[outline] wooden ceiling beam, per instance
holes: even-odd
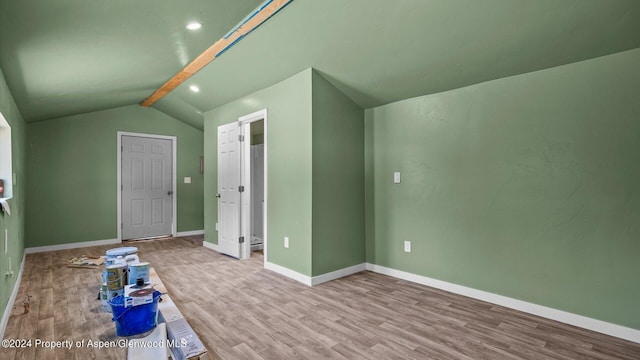
[[[203,68],[212,61],[238,42],[241,38],[256,28],[293,0],[273,0],[265,6],[264,3],[260,10],[247,19],[232,31],[217,41],[194,59],[158,89],[150,96],[140,103],[141,106],[148,107],[152,105],[188,79]]]

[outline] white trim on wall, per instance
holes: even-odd
[[[204,235],[204,230],[194,230],[190,231],[178,232],[174,235],[177,237],[186,236],[191,236]]]
[[[96,246],[117,244],[121,244],[121,241],[118,239],[107,239],[103,240],[100,240],[81,242],[61,244],[45,246],[24,248],[25,254],[39,253],[43,252],[72,249],[87,247]]]
[[[152,134],[118,131],[117,134],[117,225],[117,239],[122,240],[121,196],[122,188],[121,174],[122,142],[122,136],[129,136],[172,140],[172,184],[173,197],[172,202],[172,211],[173,215],[172,224],[171,235],[175,237],[177,229],[177,157],[177,137],[175,136],[158,135]]]
[[[598,332],[630,341],[640,343],[640,330],[638,330],[615,324],[567,312],[520,300],[459,285],[411,273],[374,264],[366,263],[366,270],[428,286],[457,294],[484,301],[509,308],[582,328]]]
[[[13,198],[13,181],[15,174],[12,165],[12,137],[11,126],[0,111],[0,176],[4,181],[4,188],[2,197],[2,200],[7,200]]]
[[[23,255],[22,260],[16,281],[13,288],[11,295],[8,301],[1,320],[0,325],[0,339],[4,339],[4,335],[9,318],[14,305],[21,282],[25,262],[26,252]]]
[[[366,270],[366,263],[362,263],[356,265],[341,269],[331,272],[316,276],[311,278],[311,286],[319,285],[319,284],[351,275],[356,273],[361,272]]]
[[[282,266],[267,261],[265,268],[302,283],[308,286],[313,286],[337,279],[366,270],[366,263],[359,264],[320,275],[312,277],[302,274]]]
[[[312,278],[303,274],[301,274],[295,271],[279,265],[269,262],[265,262],[264,267],[265,269],[273,271],[284,276],[292,279],[308,286],[312,286]]]

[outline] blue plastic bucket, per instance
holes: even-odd
[[[141,334],[153,329],[156,325],[158,301],[161,295],[159,291],[153,292],[153,302],[148,304],[141,305],[125,308],[124,301],[124,297],[121,295],[115,297],[108,302],[112,309],[113,316],[112,321],[116,323],[116,335],[121,336],[129,336]]]

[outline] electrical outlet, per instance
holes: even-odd
[[[411,241],[404,241],[404,251],[408,253],[412,252],[411,251]]]
[[[289,248],[289,239],[288,237],[284,237],[284,246],[285,248]]]

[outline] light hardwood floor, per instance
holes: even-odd
[[[246,261],[235,260],[202,247],[199,239],[178,238],[172,239],[130,243],[138,247],[141,260],[151,262],[178,306],[208,349],[210,359],[561,359],[640,360],[640,345],[424,286],[370,272],[364,272],[311,288],[264,269],[260,253]],[[64,267],[67,258],[80,255],[100,255],[113,245],[27,255],[22,281],[4,338],[55,340],[117,340],[110,314],[101,311],[97,296],[101,274],[99,270],[73,269]],[[87,347],[55,350],[31,347],[20,349],[0,349],[0,359],[126,359],[126,350],[121,348],[96,349]],[[31,295],[31,312],[23,314],[22,301],[27,294]]]

